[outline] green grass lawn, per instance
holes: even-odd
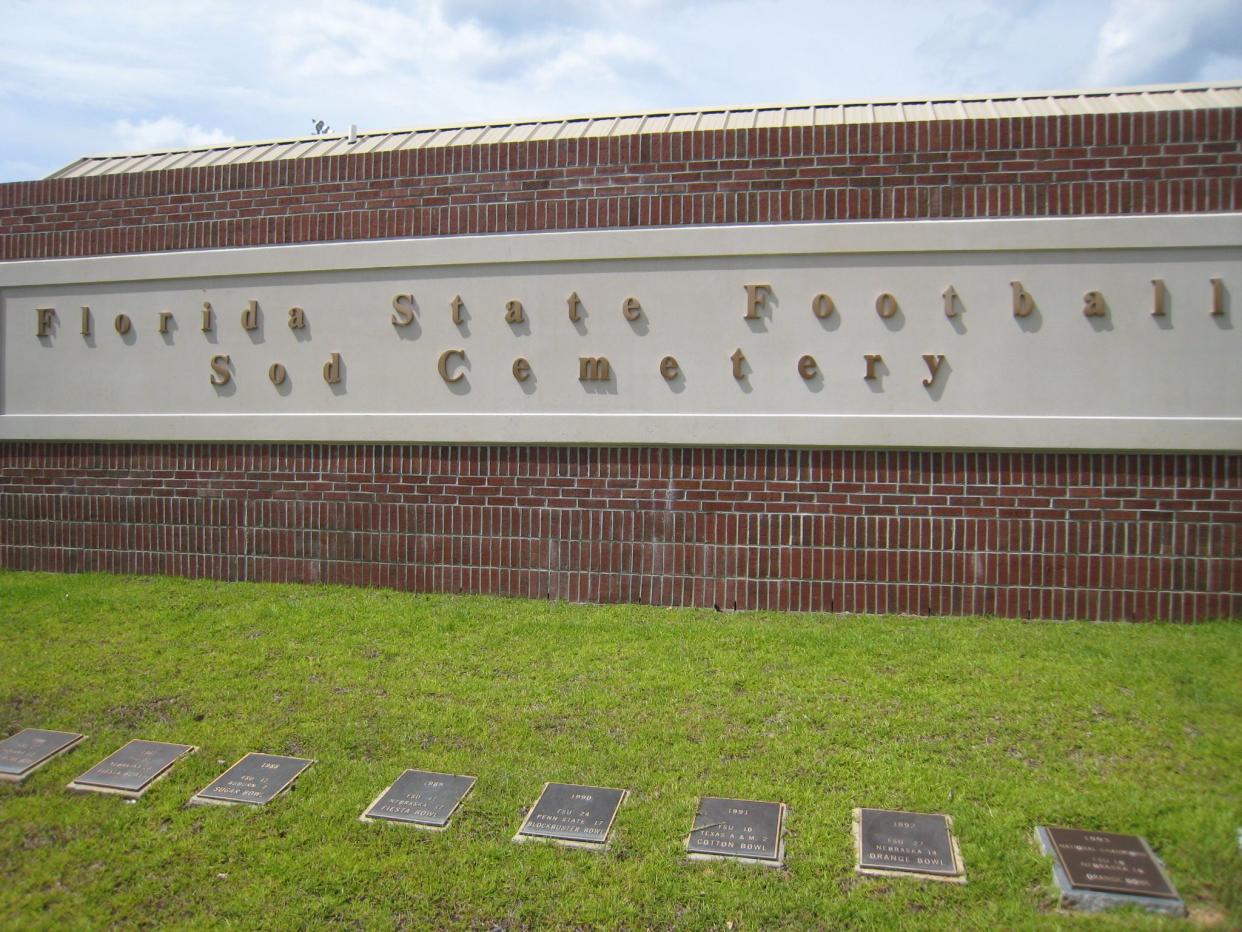
[[[0,736],[26,726],[86,732],[88,740],[17,787],[0,784],[0,922],[9,927],[180,925],[520,928],[618,926],[631,928],[1000,927],[1152,928],[1183,923],[1131,913],[1092,918],[1059,912],[1048,863],[1031,841],[1037,823],[1144,834],[1163,858],[1198,921],[1242,928],[1242,864],[1235,833],[1242,824],[1242,624],[1182,626],[748,614],[416,595],[354,589],[0,572]],[[857,805],[949,813],[954,819],[970,882],[964,886],[856,876],[850,814]],[[783,801],[789,806],[785,869],[687,861],[682,847],[700,794]],[[608,852],[511,842],[525,811],[548,780],[629,788]],[[447,833],[358,822],[360,811],[407,766],[479,776]],[[139,802],[67,792],[67,781],[135,736],[201,746]],[[188,798],[250,749],[317,759],[291,792],[266,808],[185,807]]]

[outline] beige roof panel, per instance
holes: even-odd
[[[352,142],[347,134],[168,149],[152,153],[107,154],[83,157],[48,177],[61,178],[155,171],[173,168],[202,167],[361,153],[529,141],[613,137],[650,133],[853,124],[892,123],[963,119],[990,119],[1132,112],[1150,112],[1242,107],[1242,81],[1021,94],[952,96],[920,100],[849,101],[751,107],[737,107],[483,123],[461,126],[358,132]]]

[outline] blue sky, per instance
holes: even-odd
[[[1235,0],[940,0],[936,2],[768,0],[753,2],[502,0],[247,0],[71,2],[0,0],[0,121],[0,181],[40,178],[82,155],[308,134],[316,117],[343,131],[351,122],[366,130],[543,116],[707,106],[1021,91],[1242,78],[1242,2]]]

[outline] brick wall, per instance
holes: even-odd
[[[1242,616],[1242,455],[1149,455],[691,449],[597,449],[372,445],[55,444],[0,443],[0,565],[25,569],[161,573],[229,579],[350,582],[426,591],[502,593],[542,598],[750,608],[1131,619]],[[484,232],[775,221],[1121,214],[1224,211],[1242,208],[1242,123],[1237,110],[697,133],[463,147],[0,185],[0,260],[227,246]]]
[[[1104,215],[1232,210],[1242,208],[1242,118],[1235,109],[1152,113],[701,132],[440,148],[0,185],[0,260],[404,236],[669,225],[859,219]]]
[[[439,592],[475,592],[575,600],[791,610],[975,614],[1029,617],[1191,620],[1242,615],[1242,456],[733,450],[317,445],[0,444],[0,564],[21,569],[170,574],[238,580],[337,582]]]

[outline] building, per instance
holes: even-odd
[[[158,573],[237,580],[318,581],[575,600],[790,610],[1183,620],[1242,615],[1242,333],[1232,301],[1242,281],[1242,83],[941,100],[871,102],[661,113],[322,137],[81,159],[45,180],[0,185],[0,565],[21,569]]]

